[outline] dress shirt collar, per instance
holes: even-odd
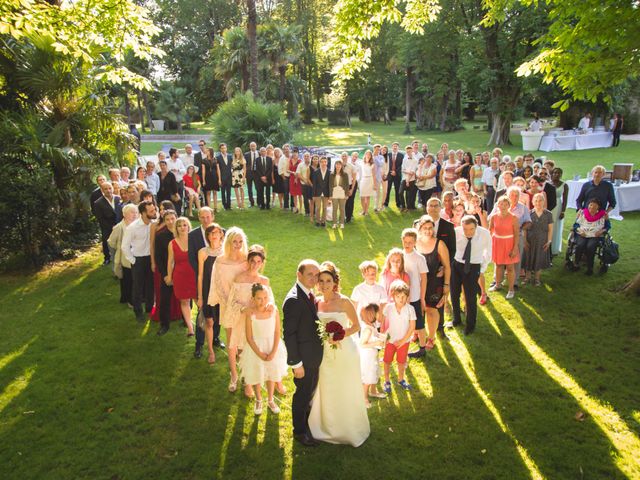
[[[296,283],[300,289],[304,292],[307,297],[309,297],[310,290],[304,286],[302,284],[300,281],[297,281]]]

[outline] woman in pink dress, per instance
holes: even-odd
[[[231,379],[228,388],[230,392],[236,392],[238,379],[237,360],[238,349],[237,345],[231,346],[234,322],[234,312],[229,303],[229,298],[234,281],[237,276],[248,269],[247,257],[248,253],[247,237],[240,227],[232,227],[226,233],[222,249],[224,254],[220,255],[214,264],[211,276],[211,282],[207,304],[213,306],[220,305],[220,325],[225,329],[228,347],[228,355]]]
[[[515,264],[520,263],[519,248],[519,223],[518,218],[509,211],[510,205],[508,197],[505,194],[498,199],[497,205],[498,211],[489,218],[489,227],[492,237],[492,259],[495,264],[496,270],[496,285],[489,290],[496,291],[501,290],[505,267],[507,271],[507,277],[509,288],[506,298],[510,299],[514,297],[515,273]]]
[[[288,169],[290,174],[289,177],[289,191],[293,204],[293,213],[300,213],[304,212],[303,206],[302,187],[300,180],[296,174],[297,169],[301,161],[298,155],[292,155],[289,161]],[[297,153],[297,148],[294,148],[294,154]]]
[[[191,319],[191,301],[197,299],[197,291],[195,279],[195,273],[189,261],[188,250],[188,236],[191,226],[189,219],[185,217],[181,217],[176,220],[175,229],[175,238],[169,243],[168,252],[167,285],[173,284],[173,290],[176,297],[180,302],[180,306],[184,322],[188,330],[187,336],[190,337],[194,335],[193,327]]]

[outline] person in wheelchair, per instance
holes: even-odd
[[[591,198],[587,203],[587,207],[578,211],[578,215],[575,223],[573,227],[573,240],[575,244],[575,259],[570,268],[574,271],[579,270],[582,257],[586,255],[586,262],[587,268],[586,275],[592,275],[593,271],[594,261],[597,249],[603,242],[611,226],[607,213],[602,207],[600,200],[596,198]]]

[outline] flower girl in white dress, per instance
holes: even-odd
[[[286,361],[287,357],[285,345],[280,339],[281,335],[281,326],[279,313],[276,308],[269,312],[266,308],[269,302],[269,293],[265,285],[257,283],[252,286],[252,307],[245,311],[246,333],[246,344],[240,358],[240,364],[246,384],[253,387],[255,395],[255,404],[254,413],[259,416],[262,412],[263,405],[261,389],[262,384],[266,383],[268,396],[267,406],[276,415],[280,410],[274,401],[274,388],[276,382],[280,382],[287,373],[288,367]]]

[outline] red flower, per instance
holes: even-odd
[[[343,340],[345,336],[345,332],[343,328],[341,331],[333,333],[333,335],[332,339],[335,341],[339,341]]]
[[[336,321],[331,321],[327,323],[325,328],[326,332],[330,334],[334,334],[341,331],[344,332],[344,330],[340,323]]]

